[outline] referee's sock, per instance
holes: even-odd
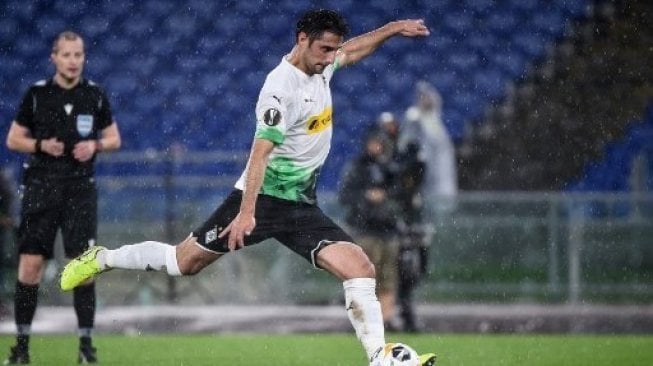
[[[14,297],[15,319],[17,327],[17,334],[16,338],[18,348],[22,350],[27,350],[29,346],[29,341],[31,330],[31,326],[37,306],[39,285],[30,285],[17,281],[16,284],[16,289]]]
[[[78,321],[78,325],[80,337],[91,337],[91,331],[94,326],[94,322],[96,306],[96,299],[95,282],[87,285],[83,285],[75,288],[73,294],[73,302]]]

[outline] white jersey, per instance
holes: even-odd
[[[255,137],[272,141],[275,145],[269,159],[260,193],[288,200],[315,204],[317,178],[329,152],[332,134],[332,101],[329,83],[336,67],[330,64],[322,74],[307,75],[288,61],[286,55],[277,67],[269,73],[259,95],[255,113],[257,120]],[[234,187],[244,190],[246,172],[244,171]]]

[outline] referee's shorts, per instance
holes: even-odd
[[[56,180],[42,179],[38,177],[28,177],[24,182],[22,200],[21,220],[18,233],[18,254],[40,254],[46,259],[52,259],[54,252],[54,244],[57,232],[61,230],[65,254],[69,258],[76,257],[82,253],[90,246],[94,245],[97,234],[97,190],[94,178],[83,178],[63,180]]]

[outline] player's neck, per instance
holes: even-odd
[[[313,75],[308,71],[308,69],[300,56],[300,54],[296,45],[291,51],[287,58],[287,61],[305,74],[309,76]]]
[[[72,78],[67,78],[58,73],[55,75],[53,79],[56,84],[60,87],[64,89],[71,89],[78,85],[81,79],[81,77]]]

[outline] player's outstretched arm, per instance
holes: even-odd
[[[421,37],[428,36],[430,33],[422,19],[409,19],[390,22],[383,26],[372,31],[353,38],[343,44],[337,53],[338,64],[342,67],[358,62],[372,53],[382,44],[391,37],[399,35],[406,37]]]

